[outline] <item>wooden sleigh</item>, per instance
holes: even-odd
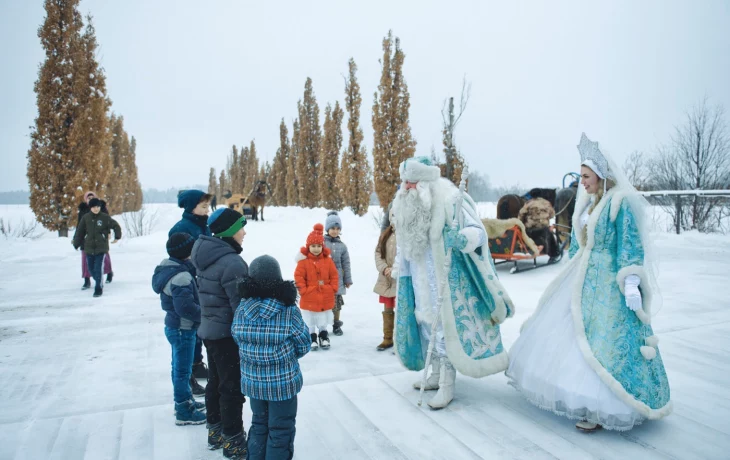
[[[540,268],[557,263],[562,258],[562,250],[557,258],[551,259],[546,263],[538,264],[538,257],[545,255],[544,246],[535,244],[527,235],[522,222],[517,219],[498,220],[494,219],[483,219],[489,237],[488,244],[491,255],[497,265],[508,263],[514,263],[509,273],[516,273]],[[528,265],[520,262],[533,261]],[[549,232],[554,233],[552,226]]]

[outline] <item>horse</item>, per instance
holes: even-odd
[[[253,207],[253,220],[257,221],[259,212],[261,216],[261,221],[264,221],[264,213],[263,213],[267,200],[267,194],[271,195],[271,189],[267,182],[263,180],[259,180],[254,187],[248,199],[249,204]]]
[[[550,202],[551,206],[555,207],[556,193],[556,189],[542,188],[532,188],[526,195],[522,196],[515,194],[506,195],[500,198],[497,204],[497,219],[508,219],[518,217],[519,212],[529,198],[543,198]]]

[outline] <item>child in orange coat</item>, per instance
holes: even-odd
[[[301,296],[300,305],[302,316],[309,329],[312,342],[311,349],[315,350],[319,347],[326,349],[330,348],[327,326],[333,323],[333,310],[335,303],[335,296],[339,287],[339,275],[335,263],[331,258],[329,249],[323,247],[324,241],[323,232],[324,228],[322,224],[315,224],[313,230],[309,235],[306,242],[306,246],[301,248],[296,258],[297,264],[294,276],[296,285]],[[319,335],[315,332],[319,328]]]

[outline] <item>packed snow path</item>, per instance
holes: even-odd
[[[693,459],[728,458],[730,447],[730,301],[726,293],[730,268],[730,238],[717,236],[656,234],[662,257],[660,283],[665,305],[653,322],[671,385],[675,412],[659,422],[647,422],[627,433],[600,431],[591,435],[577,432],[573,422],[530,406],[500,375],[478,380],[458,375],[454,402],[446,409],[438,412],[416,406],[418,394],[411,386],[420,374],[404,371],[392,353],[374,351],[381,338],[381,307],[371,290],[376,278],[372,252],[379,233],[371,216],[357,218],[345,210],[343,237],[353,258],[354,285],[345,298],[343,337],[332,337],[332,349],[313,352],[301,360],[306,385],[299,396],[295,459],[415,459],[540,458]],[[167,231],[180,213],[173,205],[160,205],[156,232],[149,236],[125,240],[111,248],[116,277],[100,299],[93,299],[90,291],[80,291],[80,256],[67,240],[47,235],[36,241],[0,240],[0,406],[0,459],[221,459],[223,454],[206,450],[206,426],[174,426],[170,369],[170,349],[163,333],[163,313],[150,285],[151,272],[163,257]],[[250,222],[242,256],[248,261],[267,252],[280,260],[284,274],[292,277],[295,255],[314,223],[324,221],[325,211],[272,208],[266,211],[267,222]],[[502,332],[507,348],[516,340],[520,324],[534,310],[538,297],[560,268],[556,266],[510,276],[507,267],[498,270],[518,309],[517,317],[506,322]],[[0,216],[30,216],[27,207],[0,206]],[[244,426],[250,425],[250,409],[244,405]]]

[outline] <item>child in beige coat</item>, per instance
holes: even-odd
[[[397,292],[397,282],[393,273],[396,254],[396,240],[395,229],[391,218],[391,225],[386,228],[381,234],[375,252],[375,263],[379,274],[377,282],[373,290],[379,295],[379,302],[384,305],[384,309],[382,313],[383,319],[383,341],[377,347],[378,352],[393,347],[394,314],[394,310]]]

